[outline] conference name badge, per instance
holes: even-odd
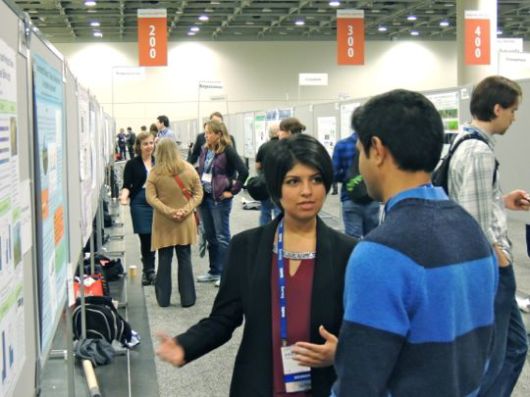
[[[207,183],[211,183],[212,179],[212,173],[203,173],[201,178],[202,182]]]
[[[283,376],[286,392],[289,393],[307,391],[311,389],[311,375],[309,367],[303,366],[293,359],[292,346],[283,346],[281,349],[283,369]]]

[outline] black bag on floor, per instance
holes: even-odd
[[[124,320],[112,303],[112,299],[108,297],[91,296],[85,298],[86,320],[86,337],[94,339],[103,339],[110,343],[115,339],[125,345],[126,342],[130,342],[132,335],[131,328],[128,322]],[[81,302],[78,297],[73,312],[73,323],[74,339],[79,340],[82,334],[81,307]]]
[[[124,273],[124,269],[120,258],[114,259],[109,258],[104,255],[99,254],[95,254],[94,258],[95,268],[95,273],[103,275],[106,281],[114,281],[119,280]],[[84,261],[85,270],[85,274],[90,274],[90,258],[86,258]]]

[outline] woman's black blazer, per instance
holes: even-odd
[[[228,250],[221,286],[209,317],[204,319],[176,338],[185,350],[185,358],[187,362],[198,358],[228,341],[231,337],[234,330],[245,319],[244,332],[235,363],[230,392],[230,396],[265,396],[270,397],[273,393],[271,295],[270,282],[273,242],[279,220],[277,219],[267,225],[243,232],[233,237]],[[347,262],[355,244],[355,240],[330,228],[317,218],[317,253],[313,281],[311,308],[310,342],[322,344],[324,341],[319,334],[318,327],[322,325],[333,334],[338,335],[343,316],[343,298],[344,276]],[[313,397],[329,396],[332,385],[336,377],[333,367],[311,369]]]

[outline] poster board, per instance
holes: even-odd
[[[64,85],[61,60],[50,54],[45,59],[40,49],[33,52],[32,59],[34,112],[35,154],[35,172],[37,223],[37,246],[38,256],[41,340],[41,353],[48,352],[66,297],[66,285],[67,265],[69,256],[67,226],[66,157]]]

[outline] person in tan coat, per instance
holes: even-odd
[[[203,192],[199,177],[193,166],[180,158],[176,142],[169,139],[161,139],[157,145],[155,155],[156,163],[149,175],[146,188],[147,201],[154,208],[151,246],[153,250],[158,250],[159,263],[155,281],[155,293],[158,304],[162,307],[169,307],[172,286],[171,281],[171,264],[174,249],[178,260],[178,287],[182,307],[188,307],[194,305],[196,297],[191,260],[191,245],[197,242],[197,227],[194,212],[195,208],[202,202]]]

